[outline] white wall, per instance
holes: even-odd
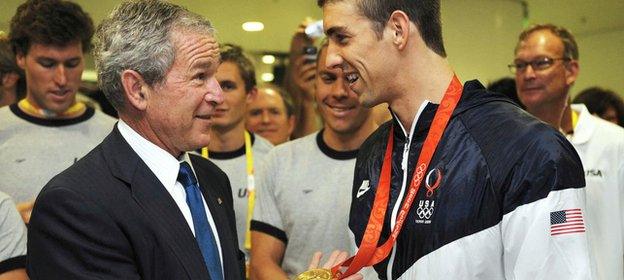
[[[572,91],[574,95],[586,88],[592,86],[599,86],[611,89],[617,92],[624,97],[624,27],[616,30],[609,30],[592,34],[582,34],[576,38],[579,46],[580,60],[580,75]]]
[[[522,29],[522,9],[519,3],[508,1],[476,0],[467,1],[459,0],[442,1],[442,8],[443,34],[448,57],[459,78],[464,81],[478,78],[485,86],[489,82],[505,76],[512,76],[507,67],[513,60],[513,52],[518,35]]]
[[[513,52],[519,34],[523,28],[522,8],[518,2],[509,1],[475,0],[467,1],[463,0],[448,0],[442,2],[443,33],[447,52],[450,61],[461,80],[478,79],[485,85],[489,82],[505,76],[514,77],[508,70],[507,66],[513,59]],[[624,97],[624,26],[605,30],[575,34],[579,46],[581,70],[579,78],[571,91],[572,97],[584,89],[591,86],[601,86],[615,91]],[[543,23],[549,22],[549,18],[531,18],[530,22]],[[572,28],[571,32],[576,33]]]

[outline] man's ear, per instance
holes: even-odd
[[[124,94],[130,105],[140,111],[146,110],[147,105],[147,95],[150,89],[144,81],[142,76],[137,72],[133,70],[124,70],[121,74],[121,79],[124,91]]]
[[[288,132],[289,136],[292,135],[293,132],[296,125],[295,121],[296,121],[295,115],[293,114],[288,117],[287,126],[288,124]]]
[[[16,54],[16,64],[23,70],[25,70],[25,66],[26,64],[25,59],[26,61],[26,56],[23,54]]]
[[[258,95],[258,90],[256,86],[255,86],[248,92],[247,93],[246,98],[246,102],[249,103],[255,99]]]
[[[572,60],[563,65],[565,66],[566,76],[566,83],[569,87],[570,86],[574,84],[579,74],[580,69],[579,64],[577,60]]]
[[[15,87],[19,79],[19,75],[15,73],[7,73],[2,76],[2,80],[0,84],[1,85],[6,88],[10,88]]]
[[[386,26],[389,29],[392,40],[392,42],[399,50],[403,50],[406,46],[409,39],[410,33],[410,20],[406,13],[397,9],[391,14]]]

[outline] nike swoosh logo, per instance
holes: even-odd
[[[369,182],[369,180],[364,180],[362,183],[362,184],[358,190],[356,197],[359,198],[364,194],[370,189]]]
[[[308,194],[312,192],[314,190],[310,189],[307,189],[303,190],[303,192],[304,194]]]

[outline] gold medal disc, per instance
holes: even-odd
[[[296,280],[329,280],[333,279],[332,272],[328,269],[313,269],[304,272],[298,275],[295,279]]]

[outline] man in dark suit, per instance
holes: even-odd
[[[96,35],[95,57],[100,86],[119,113],[120,120],[106,139],[81,160],[51,180],[36,199],[28,234],[29,276],[35,279],[244,279],[243,254],[238,248],[230,186],[226,175],[210,162],[185,152],[209,145],[211,119],[215,106],[223,101],[222,92],[214,76],[219,62],[219,51],[210,23],[202,17],[174,4],[148,0],[122,3],[98,28]]]

